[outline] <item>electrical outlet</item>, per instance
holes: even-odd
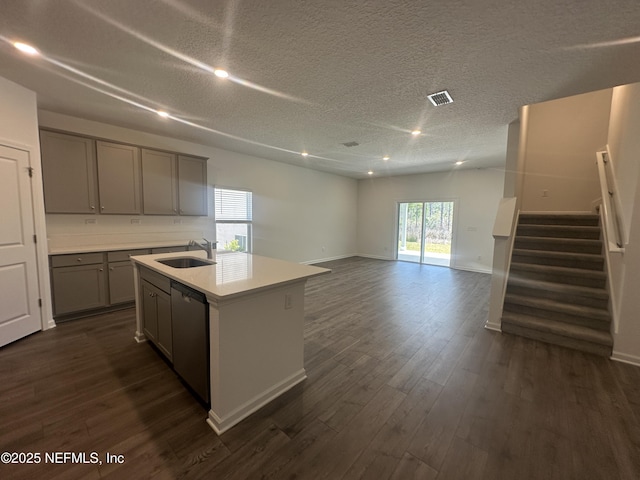
[[[183,221],[179,218],[174,218],[173,221],[174,224],[181,224],[182,222]]]
[[[140,225],[142,223],[140,218],[132,218],[131,220],[131,224],[134,225]]]
[[[549,191],[545,189],[546,190],[542,190],[542,197],[549,197]]]
[[[284,304],[284,308],[287,309],[291,309],[292,307],[292,299],[291,294],[285,294]]]
[[[85,224],[92,225],[98,224],[97,223],[97,219],[95,218],[91,218],[89,219],[85,219]]]

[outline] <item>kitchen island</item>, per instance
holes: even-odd
[[[162,282],[185,291],[191,289],[206,299],[207,323],[204,335],[208,329],[208,342],[205,342],[208,355],[208,399],[210,408],[207,421],[216,433],[221,434],[269,402],[305,379],[303,330],[304,316],[304,291],[307,278],[330,273],[328,269],[242,253],[214,253],[212,260],[207,260],[204,250],[178,254],[172,253],[132,257],[136,295],[136,342],[142,342],[157,332],[159,338],[163,331],[166,339],[160,342],[150,338],[173,365],[182,360],[171,349],[182,326],[181,319],[171,317],[165,309],[176,312],[176,293],[162,301]],[[145,327],[145,315],[151,308],[148,303],[150,298],[157,301],[152,306],[159,320],[155,330]],[[160,289],[146,281],[145,275],[157,279]],[[184,267],[187,262],[205,264],[200,266]],[[178,258],[196,258],[196,261],[172,260]]]

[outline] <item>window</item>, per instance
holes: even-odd
[[[215,187],[214,192],[216,231],[216,237],[218,244],[218,250],[225,251],[237,251],[251,253],[252,249],[252,192],[241,190],[219,188]]]

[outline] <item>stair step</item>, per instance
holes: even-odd
[[[600,237],[600,228],[597,226],[578,226],[556,225],[541,225],[519,224],[516,231],[516,236],[552,237],[553,238],[573,238],[598,240]]]
[[[609,295],[606,289],[602,288],[593,288],[559,283],[534,280],[521,277],[510,276],[507,285],[507,293],[511,293],[552,299],[552,300],[569,302],[574,304],[606,309],[608,308]]]
[[[505,312],[502,317],[502,331],[549,343],[600,355],[611,356],[613,341],[610,333],[581,326],[569,324],[522,314]]]
[[[519,216],[519,224],[556,225],[572,225],[595,226],[599,226],[599,216],[595,214],[537,214],[521,213]]]
[[[605,272],[573,268],[512,262],[510,276],[521,277],[548,282],[564,283],[595,288],[604,288],[606,283],[606,276]]]
[[[507,294],[505,297],[504,309],[510,312],[526,314],[542,318],[555,320],[605,331],[610,331],[611,314],[605,309],[601,309],[568,303],[549,299],[512,294]]]
[[[516,236],[514,240],[514,248],[532,250],[538,250],[564,252],[582,253],[589,254],[601,254],[602,250],[602,241],[590,239],[562,239],[550,237],[532,237],[526,236],[522,237]]]
[[[512,260],[521,263],[531,263],[545,265],[570,267],[571,268],[579,268],[593,270],[602,271],[604,266],[604,258],[602,255],[565,252],[556,252],[539,250],[513,249]]]

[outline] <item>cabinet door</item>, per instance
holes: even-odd
[[[157,315],[157,324],[158,328],[157,341],[158,348],[166,355],[169,360],[172,360],[172,327],[171,304],[171,296],[164,292],[160,291],[156,295]]]
[[[142,214],[141,195],[141,178],[140,151],[138,147],[106,142],[96,141],[98,177],[100,205],[100,212],[107,214]]]
[[[132,302],[135,298],[134,283],[133,264],[129,261],[122,261],[120,262],[112,262],[108,264],[109,303],[113,305],[126,302]]]
[[[207,200],[207,164],[205,159],[180,155],[178,157],[179,199],[179,209],[181,215],[185,215],[204,216],[208,215]]]
[[[97,198],[95,142],[91,139],[46,131],[41,131],[40,136],[44,191],[46,213],[96,213]]]
[[[54,306],[55,314],[59,315],[106,306],[105,274],[103,264],[86,265],[69,267],[52,268]]]
[[[176,155],[169,153],[144,149],[141,151],[142,173],[143,210],[144,214],[172,215],[178,215],[178,183],[177,162]]]
[[[140,286],[141,288],[142,299],[143,331],[148,338],[155,343],[157,342],[158,330],[156,293],[157,289],[143,279]]]

